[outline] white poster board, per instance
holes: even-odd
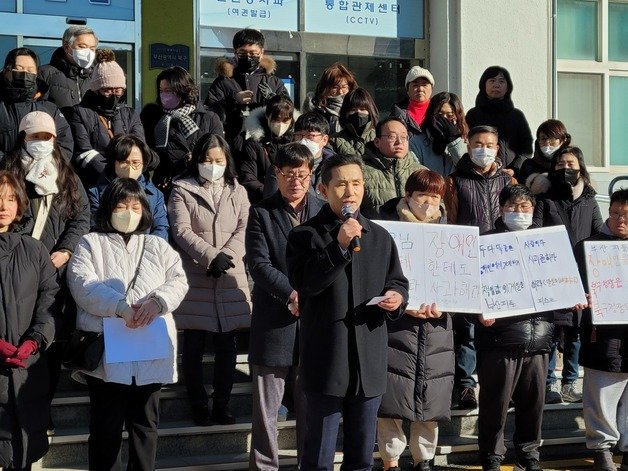
[[[619,241],[588,241],[584,243],[586,267],[589,292],[591,296],[592,323],[597,325],[612,324],[628,324],[628,292],[626,288],[628,281],[628,243]]]
[[[478,242],[479,232],[477,227],[436,224],[426,224],[391,221],[373,221],[388,230],[395,242],[404,274],[409,280],[409,300],[408,309],[419,309],[422,303],[436,303],[440,310],[448,312],[481,313],[481,288],[479,274]]]
[[[127,327],[123,318],[103,318],[103,325],[105,348],[104,363],[116,363],[134,361],[144,361],[169,358],[172,348],[165,318],[158,315],[148,326],[132,329]]]

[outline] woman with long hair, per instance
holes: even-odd
[[[358,155],[363,155],[367,143],[375,139],[375,129],[379,119],[379,112],[375,103],[372,97],[367,90],[359,87],[347,94],[340,110],[339,122],[343,130],[332,135],[329,140],[329,145],[337,154]]]

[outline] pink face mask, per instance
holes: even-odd
[[[181,100],[179,96],[175,93],[170,91],[160,92],[160,100],[163,107],[164,108],[169,110],[174,109],[180,104]]]

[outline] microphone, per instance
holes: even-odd
[[[357,219],[355,217],[356,210],[351,204],[347,203],[342,206],[341,212],[342,216],[345,221],[351,218]],[[356,235],[351,241],[349,245],[349,250],[353,252],[357,252],[361,251],[360,239]]]

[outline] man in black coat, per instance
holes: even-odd
[[[583,415],[587,431],[586,438],[586,447],[594,451],[594,470],[599,471],[615,470],[612,451],[616,445],[623,454],[621,470],[628,470],[628,425],[626,421],[626,412],[628,393],[628,325],[592,325],[591,308],[584,310],[580,328],[581,338],[580,362],[585,371],[583,391]],[[584,241],[620,241],[623,246],[628,240],[628,190],[623,189],[612,193],[610,201],[609,216],[600,233],[592,236],[577,244],[575,248],[576,257],[585,289],[588,291],[588,285],[584,247]]]
[[[310,189],[311,174],[314,161],[310,151],[303,144],[293,143],[278,149],[275,172],[277,176],[278,191],[250,209],[245,241],[248,267],[254,283],[252,298],[253,303],[249,347],[249,362],[251,366],[253,381],[253,415],[250,469],[278,469],[277,415],[286,387],[292,385],[291,393],[297,414],[297,440],[299,457],[303,450],[305,397],[297,381],[299,348],[298,343],[299,320],[298,295],[289,282],[287,274],[286,249],[288,235],[292,229],[316,215],[323,204]]]
[[[386,230],[355,212],[351,218],[346,216],[360,206],[364,193],[362,162],[359,157],[339,154],[330,157],[323,163],[320,190],[328,202],[315,217],[293,229],[288,238],[287,252],[289,281],[298,294],[301,329],[299,335],[301,380],[307,399],[306,440],[300,470],[332,470],[340,417],[343,417],[343,469],[371,470],[377,411],[386,386],[387,362],[387,339],[386,316],[397,318],[403,314],[408,298],[408,281],[403,274],[393,239]],[[384,298],[372,305],[367,305],[373,298],[380,296]]]

